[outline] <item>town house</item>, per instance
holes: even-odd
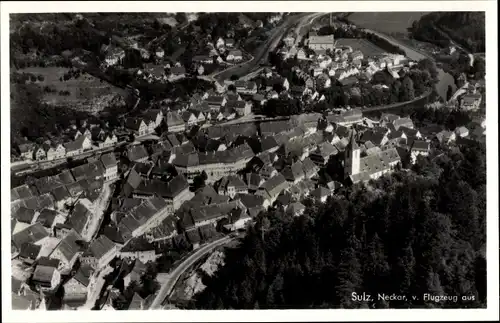
[[[94,271],[90,266],[83,264],[78,269],[75,275],[64,284],[64,292],[63,303],[72,303],[70,304],[79,303],[84,304],[87,298],[89,292],[89,288],[92,284],[91,283],[94,279],[92,275]]]
[[[77,139],[71,142],[64,144],[64,148],[66,149],[66,156],[69,157],[81,154],[86,151],[91,149],[92,148],[92,144],[89,138],[85,136],[79,136]]]
[[[206,102],[210,108],[210,109],[215,111],[219,111],[221,107],[224,107],[227,102],[227,100],[225,96],[219,95],[209,95],[205,100],[204,102]]]
[[[63,274],[68,274],[72,269],[77,260],[82,253],[82,251],[77,241],[82,241],[82,237],[75,231],[71,229],[66,235],[59,243],[49,256],[52,259],[58,259],[59,263],[58,270]]]
[[[101,155],[100,159],[104,167],[104,179],[107,181],[113,180],[117,178],[118,176],[118,163],[113,152]]]
[[[184,121],[178,113],[176,112],[168,111],[170,112],[167,112],[165,117],[167,125],[168,131],[171,132],[181,132],[185,130],[185,125]]]
[[[106,133],[103,137],[102,142],[100,142],[98,143],[98,147],[102,149],[116,145],[118,141],[117,136],[113,133]]]
[[[108,66],[112,66],[121,63],[121,62],[125,57],[125,52],[123,49],[119,48],[114,48],[110,50],[109,50],[105,57],[105,61]]]
[[[54,291],[59,285],[61,281],[61,275],[57,268],[58,264],[58,261],[52,261],[48,258],[44,258],[39,260],[39,264],[35,268],[31,281],[35,285],[42,291]]]
[[[133,118],[127,118],[125,125],[128,129],[132,130],[136,136],[142,136],[146,135],[150,133],[150,130],[147,123],[146,123],[144,119],[140,118],[139,119]]]
[[[150,121],[154,121],[155,127],[155,128],[159,126],[162,122],[163,118],[163,114],[161,110],[157,109],[150,109],[152,110],[148,110],[144,115],[145,119]]]
[[[83,254],[81,259],[82,263],[88,264],[90,266],[95,270],[101,269],[108,265],[111,260],[114,259],[117,254],[118,250],[117,245],[112,242],[109,238],[104,235],[101,235],[95,240],[91,243],[88,250]]]
[[[257,85],[255,82],[251,81],[245,81],[239,80],[234,83],[237,93],[245,94],[249,95],[258,93],[257,92]]]
[[[238,62],[242,60],[243,58],[241,50],[230,50],[226,58],[227,61],[234,62]]]
[[[182,118],[184,121],[187,127],[190,127],[197,124],[198,120],[194,113],[190,111],[184,111],[182,114]]]
[[[33,159],[38,161],[41,160],[45,160],[47,156],[46,153],[46,152],[43,146],[37,146],[34,151]]]
[[[64,146],[63,145],[59,143],[60,144],[54,144],[50,145],[47,151],[47,160],[52,160],[57,159],[64,158],[66,154],[66,150]]]
[[[308,40],[308,47],[313,50],[328,50],[326,49],[334,50],[335,46],[334,37],[333,35],[326,35],[324,36],[310,36]]]
[[[32,160],[34,155],[34,152],[35,144],[31,143],[24,143],[19,145],[18,147],[20,152],[21,157],[25,160]]]

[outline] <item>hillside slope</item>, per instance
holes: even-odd
[[[419,20],[414,22],[410,30],[413,37],[418,40],[432,43],[444,47],[448,46],[454,42],[473,52],[485,52],[485,12],[437,12],[425,15]]]

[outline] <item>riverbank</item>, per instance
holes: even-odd
[[[397,108],[415,103],[428,97],[432,92],[432,90],[428,90],[423,94],[416,98],[412,100],[403,102],[399,102],[388,105],[378,106],[361,109],[363,113],[368,112],[379,111]]]

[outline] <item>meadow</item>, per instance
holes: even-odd
[[[365,39],[351,38],[340,38],[335,40],[336,42],[336,46],[348,46],[352,47],[353,51],[358,50],[362,52],[364,56],[374,56],[379,55],[385,52],[384,50],[369,41]]]

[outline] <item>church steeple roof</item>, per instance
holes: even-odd
[[[359,147],[356,141],[357,135],[357,133],[355,129],[352,129],[350,139],[348,148],[352,150],[359,149]]]

